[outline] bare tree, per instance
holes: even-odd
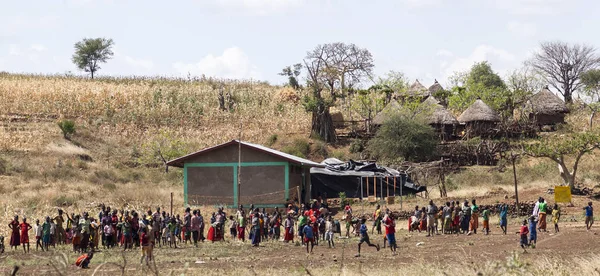
[[[530,65],[541,73],[545,77],[549,84],[555,88],[563,95],[565,102],[572,103],[572,94],[576,91],[583,85],[580,81],[581,74],[600,65],[600,58],[596,55],[594,47],[582,44],[577,44],[571,45],[567,43],[558,41],[542,42],[540,46],[541,48],[528,63]]]
[[[351,88],[366,78],[371,77],[374,66],[371,53],[366,49],[360,48],[353,44],[338,43],[334,43],[319,45],[313,50],[308,52],[304,62],[308,77],[308,84],[313,96],[306,108],[313,112],[312,125],[312,133],[318,135],[328,142],[336,142],[335,131],[329,111],[329,107],[333,105],[338,97],[344,97],[349,90]],[[328,89],[329,94],[326,99],[322,94],[323,89]]]

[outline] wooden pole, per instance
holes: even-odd
[[[369,194],[369,177],[366,177],[366,185],[367,189],[366,190],[367,194],[366,195],[368,200]]]
[[[400,189],[400,210],[402,210],[402,206],[403,200],[402,198],[403,194],[404,178],[404,177],[401,178]]]
[[[397,195],[395,194],[396,188],[396,182],[397,176],[394,176],[394,184],[393,182],[394,186],[393,196],[395,197]]]
[[[374,196],[376,200],[377,198],[377,191],[376,186],[377,182],[376,184],[377,180],[375,176],[374,177],[373,183],[374,187]]]
[[[361,202],[362,200],[364,195],[363,192],[363,181],[362,177],[358,177],[360,178],[360,190],[361,192],[360,197]]]
[[[515,194],[516,204],[517,216],[520,215],[519,205],[518,192],[518,185],[517,180],[516,167],[515,163],[516,157],[512,151],[511,153],[511,157],[513,170],[514,182]]]
[[[387,197],[389,197],[389,177],[386,176],[386,185]]]
[[[171,209],[170,211],[172,217],[173,214],[173,192],[171,192],[170,197],[170,205]]]

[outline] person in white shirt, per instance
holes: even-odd
[[[334,241],[333,228],[333,224],[332,217],[328,215],[327,220],[325,223],[325,240],[328,241],[329,247],[330,248],[335,248]]]
[[[56,243],[55,239],[56,229],[57,228],[55,223],[51,219],[50,226],[50,235],[51,239],[50,244],[55,248]]]
[[[44,248],[42,244],[42,239],[43,229],[41,224],[40,226],[40,222],[39,219],[36,219],[36,223],[33,228],[34,228],[35,237],[36,241],[36,252],[38,249],[38,245],[42,250],[43,252]]]

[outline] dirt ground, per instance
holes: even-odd
[[[20,267],[18,275],[46,274],[61,275],[121,275],[166,275],[170,274],[205,275],[232,275],[237,274],[288,275],[386,275],[395,272],[405,275],[423,275],[440,274],[460,268],[467,275],[477,275],[478,271],[488,269],[492,265],[505,264],[507,259],[515,258],[517,263],[536,263],[542,256],[546,261],[537,265],[553,270],[558,266],[567,266],[578,258],[599,258],[600,238],[600,226],[595,225],[590,232],[585,229],[582,207],[590,199],[583,197],[574,197],[574,207],[564,206],[560,233],[554,233],[552,223],[548,223],[548,232],[538,232],[538,246],[524,254],[519,245],[519,223],[524,218],[509,218],[509,233],[505,236],[499,229],[497,216],[491,219],[491,234],[486,236],[479,232],[475,235],[437,235],[429,238],[423,233],[406,231],[407,221],[397,221],[398,255],[393,256],[388,248],[377,251],[372,247],[364,246],[361,258],[356,256],[358,238],[347,239],[335,236],[335,248],[330,249],[324,242],[315,247],[313,254],[307,255],[304,247],[294,243],[286,244],[279,241],[266,241],[258,248],[252,248],[248,242],[228,241],[213,243],[201,243],[198,248],[184,244],[181,249],[155,248],[156,267],[140,264],[140,250],[128,251],[122,255],[121,250],[102,250],[95,255],[89,270],[82,270],[72,266],[77,256],[66,246],[61,246],[48,252],[34,252],[24,255],[21,250],[15,251],[8,248],[5,253],[0,255],[0,271],[5,274],[10,272],[15,265]],[[382,244],[383,235],[371,234],[371,242]],[[503,197],[481,198],[482,203],[502,201]],[[596,261],[591,269],[600,274],[600,261]],[[536,198],[538,193],[533,192],[529,195],[523,195],[523,199]],[[418,203],[424,199],[412,199],[406,205]],[[424,269],[419,272],[407,269]]]

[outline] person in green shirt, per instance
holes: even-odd
[[[175,248],[177,248],[175,234],[176,236],[177,222],[175,218],[171,218],[167,226],[168,227],[169,235],[168,233],[169,244],[170,248],[173,244]]]
[[[90,223],[89,216],[87,212],[84,212],[82,217],[79,221],[79,224],[81,231],[82,236],[80,244],[80,251],[82,252],[86,252],[90,239]]]
[[[300,215],[298,222],[298,231],[303,246],[304,244],[304,236],[303,229],[304,227],[307,223],[307,217],[304,213]]]
[[[479,207],[476,203],[476,200],[474,199],[472,201],[471,212],[470,227],[468,235],[472,233],[476,235],[478,226]]]
[[[127,249],[131,249],[133,244],[132,239],[132,227],[130,221],[128,217],[126,217],[122,223],[121,226],[121,231],[123,235],[123,242],[124,246],[123,247],[123,252]]]
[[[539,222],[538,229],[540,232],[542,231],[546,232],[547,222],[547,203],[544,198],[540,198],[539,203],[539,211],[538,218]]]
[[[489,220],[490,212],[487,208],[483,208],[485,209],[482,211],[483,229],[485,235],[488,235],[489,233]]]
[[[51,226],[50,222],[50,218],[48,215],[45,219],[45,221],[42,225],[42,233],[43,247],[47,252],[49,247],[51,240],[51,235],[50,230]]]

